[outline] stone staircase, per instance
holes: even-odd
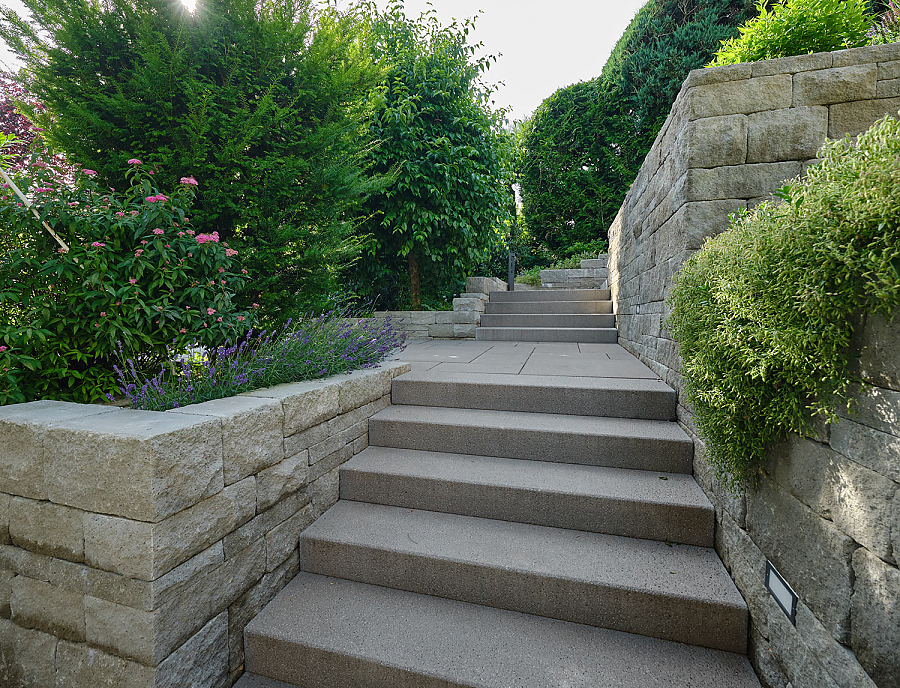
[[[609,289],[553,289],[534,290],[490,293],[480,325],[475,331],[475,341],[579,342],[588,343],[616,343],[617,333]]]
[[[746,656],[748,609],[713,549],[714,509],[691,476],[692,443],[675,422],[675,392],[658,379],[441,372],[439,367],[395,378],[392,390],[393,404],[369,420],[369,447],[342,467],[339,502],[301,535],[301,572],[245,629],[246,672],[238,688],[687,688],[760,688]],[[598,308],[596,300],[562,299],[569,309]],[[504,301],[529,308],[534,301]]]

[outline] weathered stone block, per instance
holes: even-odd
[[[467,338],[475,338],[475,331],[477,327],[475,324],[458,324],[454,326],[454,338],[460,339]]]
[[[261,541],[265,534],[290,517],[309,503],[311,490],[307,489],[287,496],[275,505],[264,511],[229,535],[224,538],[223,543],[225,556],[231,558],[257,541]]]
[[[709,168],[746,163],[748,135],[748,116],[741,114],[736,114],[696,120],[688,124],[676,141],[677,155],[685,159],[689,168]],[[683,170],[679,169],[675,172],[679,177]]]
[[[700,86],[688,90],[685,95],[688,109],[688,119],[691,120],[735,114],[748,114],[754,112],[792,107],[792,77],[788,75],[774,75]]]
[[[9,505],[10,527],[10,538],[13,544],[38,553],[62,558],[76,562],[84,561],[84,537],[82,521],[84,512],[49,502],[17,497],[13,497]]]
[[[30,629],[23,628],[6,619],[0,619],[0,685],[14,688],[35,686],[41,688],[55,686],[55,662],[56,650],[59,640],[54,636]]]
[[[900,108],[900,98],[881,98],[877,99],[836,104],[829,107],[829,138],[841,138],[847,135],[855,136],[870,128],[876,121],[887,115],[896,116]]]
[[[876,98],[893,98],[900,97],[900,78],[896,79],[879,81],[876,88]]]
[[[857,402],[856,407],[849,416],[845,409],[838,408],[838,413],[843,418],[850,418],[873,429],[889,434],[897,432],[897,423],[900,418],[900,392],[881,387],[866,386],[862,388],[854,388],[853,396]],[[891,478],[891,474],[880,469],[875,469]],[[900,482],[899,478],[893,478],[896,482]]]
[[[147,612],[88,596],[84,598],[86,635],[89,643],[114,654],[150,666],[156,666],[240,596],[263,576],[265,565],[265,542],[260,540],[204,575],[192,578],[155,611]]]
[[[9,511],[11,499],[11,495],[0,492],[0,545],[10,544],[9,527]]]
[[[839,67],[862,64],[885,62],[900,60],[900,44],[895,43],[867,46],[833,52],[833,67]]]
[[[229,667],[232,672],[238,670],[244,662],[243,629],[258,613],[299,571],[299,558],[296,552],[273,571],[267,574],[240,598],[228,608]]]
[[[187,686],[194,688],[222,688],[229,685],[228,646],[228,625],[227,612],[222,611],[160,664],[156,672],[154,688],[183,688]]]
[[[746,201],[738,199],[728,199],[724,200],[687,202],[679,210],[674,217],[674,221],[683,228],[685,239],[685,248],[689,250],[695,250],[700,248],[707,238],[718,235],[728,227],[730,223],[729,216],[746,207]]]
[[[113,412],[113,408],[94,405],[86,405],[55,401],[39,401],[0,407],[0,446],[4,447],[0,455],[0,484],[3,492],[38,499],[47,499],[47,489],[44,479],[44,437],[47,426],[53,423]]]
[[[428,332],[429,336],[437,338],[452,338],[454,325],[452,324],[436,324],[430,326]]]
[[[289,436],[332,418],[340,413],[339,391],[335,384],[325,384],[321,381],[308,381],[279,385],[247,393],[248,396],[260,397],[280,400],[284,411],[283,432],[285,437]]]
[[[12,579],[11,584],[10,607],[12,620],[20,626],[34,629],[73,641],[83,641],[85,637],[85,626],[83,602],[84,596],[73,593],[45,582],[19,575]]]
[[[266,536],[266,571],[271,572],[285,562],[298,547],[300,533],[315,521],[312,505],[308,505],[291,517],[271,530]]]
[[[442,325],[451,324],[455,321],[456,313],[455,311],[441,311],[435,313],[435,321],[436,325]]]
[[[900,627],[900,571],[882,561],[864,548],[859,548],[853,555],[853,568],[856,578],[852,601],[852,631],[851,644],[861,664],[877,685],[882,688],[900,685]]]
[[[900,390],[900,318],[890,321],[881,316],[872,316],[867,318],[863,327],[858,329],[853,342],[858,346],[860,355],[857,363],[861,377],[874,384],[896,390]]]
[[[235,396],[191,405],[166,412],[212,417],[221,420],[223,443],[224,480],[226,485],[234,483],[284,459],[283,436],[284,412],[280,401],[248,396]]]
[[[842,417],[831,429],[830,445],[839,453],[895,481],[900,483],[900,438]]]
[[[781,187],[786,180],[799,176],[802,166],[800,162],[779,162],[741,165],[711,169],[691,169],[677,182],[674,190],[676,206],[687,202],[727,199],[745,199],[766,195]]]
[[[815,157],[819,148],[826,142],[828,126],[828,108],[823,106],[799,107],[752,114],[749,119],[749,131],[747,163],[787,161],[804,161]]]
[[[791,434],[786,441],[775,446],[769,454],[770,472],[776,482],[811,509],[823,517],[831,518],[835,503],[835,492],[830,477],[835,455],[829,446]]]
[[[495,291],[507,291],[507,286],[506,282],[495,278],[481,277],[468,277],[466,281],[466,292],[473,293],[480,293],[489,294]]]
[[[395,376],[409,371],[409,364],[404,363],[390,362],[377,369],[355,371],[341,381],[339,394],[341,413],[347,413],[352,410],[357,409],[377,400],[390,393],[391,381]]]
[[[751,75],[751,64],[747,63],[738,64],[692,70],[686,79],[683,88],[690,88],[707,85],[749,79]]]
[[[882,62],[878,64],[878,79],[879,81],[900,79],[900,59],[887,62]]]
[[[10,604],[11,588],[11,582],[16,573],[9,570],[0,569],[0,618],[10,618],[11,614]]]
[[[851,556],[857,545],[830,522],[820,517],[770,480],[762,479],[756,492],[748,494],[747,529],[752,538],[837,641],[844,642],[849,639],[850,621],[850,598],[852,577]]]
[[[834,492],[834,506],[832,516],[835,525],[843,532],[884,560],[894,563],[896,554],[892,554],[891,529],[892,501],[898,487],[897,483],[836,453],[826,475]]]
[[[322,514],[337,502],[339,495],[339,472],[336,470],[327,473],[311,484],[312,494],[313,513],[316,518]]]
[[[148,581],[156,579],[224,537],[254,517],[256,506],[256,485],[254,476],[229,486],[216,495],[159,523],[148,523],[99,514],[85,514],[85,554],[87,563],[93,567]]]
[[[117,410],[112,412],[58,422],[47,428],[44,440],[45,467],[44,471],[49,501],[94,512],[105,513],[146,521],[158,521],[193,505],[223,488],[222,437],[220,422],[196,416],[145,411]]]
[[[257,494],[257,509],[260,513],[281,500],[286,496],[296,492],[306,486],[308,482],[309,466],[309,450],[304,450],[261,472],[256,476]]]
[[[787,74],[832,68],[832,52],[822,52],[805,55],[800,55],[782,58],[770,59],[752,63],[752,76],[756,77],[780,74]]]
[[[793,78],[793,106],[825,105],[870,99],[876,97],[877,65],[867,64],[797,73]]]
[[[454,298],[452,302],[454,311],[475,311],[484,312],[486,301],[479,298]]]
[[[155,688],[155,669],[120,658],[84,644],[75,644],[64,640],[59,642],[56,653],[56,688]]]

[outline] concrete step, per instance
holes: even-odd
[[[397,405],[392,405],[369,419],[369,445],[486,456],[680,473],[692,473],[693,442],[675,422],[504,411]]]
[[[748,609],[714,550],[653,541],[341,500],[300,536],[300,558],[303,571],[568,621],[733,652],[746,652]]]
[[[748,659],[736,654],[695,647],[651,638],[333,578],[300,573],[245,629],[246,667],[251,676],[235,688],[287,688],[280,684],[262,681],[252,674],[264,674],[302,688],[557,688],[760,688]]]
[[[566,314],[543,313],[539,314],[498,314],[482,315],[481,326],[485,327],[552,328],[615,328],[616,316],[612,314]]]
[[[569,342],[592,343],[618,343],[618,334],[616,328],[538,328],[516,327],[478,327],[475,331],[475,341],[511,341],[534,342]]]
[[[603,256],[602,258],[590,259],[585,259],[580,262],[580,267],[583,269],[604,269],[608,268],[608,256]]]
[[[577,530],[707,547],[713,547],[714,512],[711,504],[691,475],[658,473],[611,468],[377,447],[369,447],[342,466],[340,476],[340,499]]]
[[[399,405],[409,405],[559,414],[656,420],[675,420],[676,396],[675,391],[659,379],[596,377],[576,377],[541,375],[471,374],[433,371],[408,373],[395,379],[392,386],[392,403]]]
[[[516,314],[539,313],[575,314],[587,313],[592,314],[612,314],[612,301],[560,301],[533,301],[489,302],[485,304],[485,314]]]
[[[490,292],[490,302],[531,301],[547,301],[551,300],[568,301],[610,301],[610,289],[537,289],[526,291],[516,291]]]

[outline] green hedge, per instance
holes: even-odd
[[[680,346],[687,398],[694,411],[694,422],[706,442],[711,465],[731,489],[755,479],[770,444],[793,432],[807,434],[816,415],[833,422],[835,403],[844,403],[853,384],[851,340],[862,313],[891,316],[900,305],[900,120],[886,116],[851,145],[849,139],[827,143],[819,153],[824,162],[810,169],[806,180],[792,182],[778,192],[782,202],[767,203],[733,220],[731,229],[709,241],[682,267],[668,300],[673,311],[667,325]]]

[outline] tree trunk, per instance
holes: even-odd
[[[408,254],[408,263],[411,292],[411,302],[413,310],[421,310],[421,297],[420,282],[419,267],[412,249]]]

